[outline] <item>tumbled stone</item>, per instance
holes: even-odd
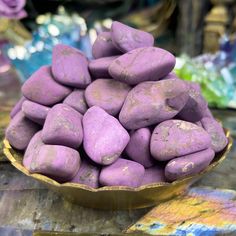
[[[58,44],[53,48],[52,57],[52,72],[55,79],[57,81],[61,83],[66,85],[71,86],[78,88],[84,88],[91,82],[91,78],[88,69],[88,61],[87,59],[82,52],[77,49],[71,47],[66,45]]]
[[[97,107],[98,106],[93,106],[85,113],[83,117],[84,139],[83,143],[84,149],[88,156],[94,161],[99,164],[108,165],[116,161],[123,151],[128,143],[130,138],[128,133],[122,126],[116,118],[110,115],[101,108]]]
[[[142,48],[139,48],[131,51],[119,57],[112,62],[109,67],[108,70],[112,78],[131,85],[135,85],[145,81],[156,81],[162,78],[167,75],[171,72],[175,65],[175,57],[169,52],[163,49],[154,47],[146,47]]]
[[[97,79],[88,86],[85,91],[85,95],[86,101],[89,106],[90,107],[94,106],[98,106],[104,109],[105,111],[114,116],[118,114],[119,113],[127,95],[131,87],[126,84],[122,83],[118,81],[107,79]]]
[[[195,124],[188,122],[180,120],[167,120],[157,125],[152,134],[150,147],[151,155],[156,159],[160,161],[165,161],[173,159],[173,158],[189,154],[200,151],[211,147],[211,139],[209,134],[201,127]]]
[[[113,44],[121,51],[125,53],[126,52],[130,51],[137,48],[144,47],[153,46],[154,44],[154,38],[151,34],[144,31],[139,30],[126,25],[116,21],[115,20],[112,24],[111,29],[111,36]]]
[[[22,92],[25,97],[34,102],[44,105],[48,106],[53,105],[59,102],[67,96],[71,91],[71,89],[56,82],[52,76],[50,66],[43,66],[38,70],[23,84],[22,88]]]

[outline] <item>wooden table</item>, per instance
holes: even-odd
[[[16,170],[8,162],[4,161],[0,163],[0,235],[5,236],[4,232],[9,232],[17,227],[24,231],[24,234],[16,234],[19,235],[31,235],[32,231],[36,229],[44,230],[63,231],[90,233],[111,233],[115,234],[120,233],[130,225],[136,222],[142,216],[150,210],[150,208],[138,210],[122,211],[108,211],[96,210],[85,208],[75,205],[63,200],[60,196],[48,189],[43,185],[25,176]],[[236,189],[236,148],[233,146],[232,150],[227,159],[213,171],[195,184],[195,186],[210,186],[218,188]],[[223,122],[224,126],[230,129],[236,138],[236,111],[224,111],[214,110],[214,114]]]

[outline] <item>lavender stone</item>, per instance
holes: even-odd
[[[34,135],[39,129],[39,126],[30,120],[25,117],[22,111],[19,111],[13,118],[10,123],[6,130],[6,138],[13,147],[20,150],[25,150],[28,145],[31,139]]]
[[[22,92],[25,97],[34,102],[44,105],[48,106],[53,105],[57,103],[66,97],[71,91],[72,90],[56,82],[53,78],[51,74],[51,68],[48,66],[43,66],[38,70],[23,84],[22,88]]]
[[[155,82],[145,82],[141,83],[132,89],[128,94],[119,115],[119,119],[123,126],[128,129],[136,129],[149,126],[163,121],[172,118],[183,108],[187,101],[188,97],[188,87],[185,82],[179,79],[169,79]]]
[[[131,88],[126,84],[122,83],[118,81],[106,79],[97,79],[88,86],[85,91],[85,95],[86,101],[89,106],[89,107],[94,106],[98,106],[104,109],[105,111],[114,116],[118,114],[120,111],[123,104],[128,93]]]
[[[135,131],[131,133],[130,140],[125,150],[126,150],[127,155],[133,160],[141,164],[146,168],[150,167],[154,165],[154,161],[150,153],[150,148],[151,130],[148,128],[140,128],[142,129],[135,130]]]
[[[179,79],[177,75],[173,72],[170,72],[170,73],[162,78],[160,79]]]
[[[228,143],[228,140],[223,129],[223,128],[219,122],[218,122],[213,118],[206,117],[201,120],[201,123],[203,127],[211,137],[211,148],[216,152],[218,152],[224,149]]]
[[[109,166],[103,167],[99,178],[100,184],[104,186],[123,186],[136,187],[140,186],[142,180],[144,175],[145,170],[143,166],[140,164],[136,162],[120,158],[118,160]]]
[[[213,118],[214,119],[213,115],[209,108],[207,106],[207,108],[204,113],[204,117]]]
[[[112,24],[111,29],[111,36],[113,44],[121,51],[123,52],[127,52],[137,48],[144,47],[153,46],[154,44],[154,37],[149,33],[139,30],[133,28],[116,21],[115,20]]]
[[[25,116],[29,119],[41,125],[43,125],[47,115],[50,109],[49,107],[36,103],[29,101],[24,101],[22,105],[22,110]]]
[[[70,180],[75,176],[79,169],[80,165],[80,157],[79,152],[71,148],[57,145],[43,145],[39,148],[38,155],[33,158],[30,166],[30,170],[28,170],[32,173],[39,173],[50,177],[58,181],[59,182],[65,182]]]
[[[108,70],[111,77],[122,82],[124,82],[131,85],[135,85],[145,81],[156,81],[162,78],[167,75],[171,72],[175,65],[175,57],[169,52],[165,50],[160,48],[150,47],[145,47],[143,48],[139,48],[131,51],[119,57],[112,62],[109,67]]]
[[[58,44],[53,48],[52,57],[52,71],[53,75],[57,81],[61,83],[66,85],[71,86],[78,88],[84,88],[91,82],[91,78],[88,69],[88,63],[87,59],[83,54],[82,52],[76,49],[66,45]]]
[[[165,161],[173,159],[173,158],[189,154],[203,150],[209,148],[211,145],[211,139],[209,134],[201,127],[195,124],[188,122],[180,120],[167,120],[157,125],[152,134],[151,141],[150,149],[152,156],[156,159],[160,161]]]
[[[166,166],[165,170],[165,174],[166,178],[170,181],[172,181],[185,177],[199,173],[207,167],[213,159],[215,154],[213,150],[209,148],[204,150],[194,153],[179,157],[176,158],[170,161]]]
[[[117,58],[119,57],[117,56],[113,56],[111,57],[107,57],[101,58],[94,60],[92,60],[89,64],[89,70],[93,77],[96,78],[109,78],[111,77],[109,73],[108,72],[108,68],[113,61]]]
[[[42,131],[39,131],[33,136],[29,143],[25,152],[23,160],[23,164],[27,170],[28,168],[29,172],[31,170],[30,168],[32,160],[37,156],[38,156],[39,151],[40,147],[44,145],[44,144],[41,137],[42,133]]]
[[[199,85],[193,82],[188,82],[189,88],[189,98],[186,104],[183,109],[182,109],[178,115],[179,118],[188,121],[195,122],[199,121],[203,118],[206,111],[208,105],[206,101],[203,97],[201,93],[201,90]]]
[[[50,144],[67,146],[73,148],[77,149],[81,145],[83,138],[82,119],[82,115],[78,112],[69,106],[65,104],[58,104],[52,107],[47,116],[42,132],[42,139],[45,144]]]
[[[13,118],[21,109],[23,102],[27,100],[25,97],[21,97],[20,99],[15,105],[12,109],[10,113],[10,117]]]
[[[64,99],[63,103],[68,105],[75,109],[76,110],[80,113],[83,114],[87,111],[88,107],[86,101],[85,102],[84,90],[77,89],[72,92]]]
[[[101,32],[96,39],[92,47],[92,53],[93,57],[97,59],[98,58],[107,57],[120,54],[122,53],[113,45],[111,38],[111,33],[109,32]]]
[[[123,151],[128,143],[130,138],[128,133],[122,126],[117,119],[110,115],[102,109],[98,107],[94,106],[87,111],[83,117],[84,139],[83,145],[85,151],[90,158],[97,163],[104,165],[108,165],[116,161],[116,160],[120,155]]]
[[[80,168],[78,172],[70,182],[82,184],[89,186],[93,188],[98,188],[99,186],[99,179],[100,169],[98,166],[94,165],[87,160],[83,159]]]
[[[156,165],[156,166],[151,167],[145,170],[144,176],[142,180],[141,185],[145,185],[155,183],[167,182],[165,176],[164,171],[165,169],[161,166]]]

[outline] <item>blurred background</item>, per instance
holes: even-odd
[[[91,59],[91,45],[99,32],[110,27],[112,20],[118,20],[132,26],[154,34],[156,46],[164,48],[176,55],[177,59],[175,71],[181,79],[194,81],[200,83],[203,94],[212,108],[225,109],[236,109],[236,103],[236,4],[235,0],[203,0],[199,1],[189,0],[62,0],[0,0],[0,100],[2,105],[0,111],[8,110],[20,96],[20,85],[35,71],[41,66],[51,63],[51,52],[54,45],[60,42],[78,48],[83,51]]]

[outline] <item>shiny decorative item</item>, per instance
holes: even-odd
[[[177,2],[172,0],[167,0],[163,1],[158,1],[154,6],[134,12],[135,13],[127,14],[123,19],[122,17],[122,21],[129,23],[130,25],[134,25],[137,28],[150,33],[156,38],[156,37],[160,37],[168,27],[169,22],[171,17],[173,13],[176,8]]]
[[[179,197],[160,204],[154,208],[139,220],[126,231],[128,233],[134,233],[138,234],[145,233],[153,235],[177,235],[175,236],[189,235],[200,236],[205,235],[209,236],[226,234],[236,232],[236,191],[223,189],[215,189],[204,187],[196,187],[194,188],[190,188],[187,193]]]
[[[148,207],[178,196],[185,191],[190,185],[215,167],[224,160],[232,145],[232,141],[229,130],[226,130],[226,135],[229,140],[227,147],[221,152],[216,155],[213,161],[205,170],[198,174],[170,183],[163,183],[153,184],[137,187],[139,188],[121,187],[103,187],[96,189],[83,185],[75,183],[67,183],[61,184],[50,178],[40,174],[30,174],[28,170],[22,165],[22,153],[14,150],[6,139],[4,141],[4,153],[8,159],[9,159],[13,166],[26,175],[31,177],[47,185],[51,189],[61,194],[70,201],[78,203],[82,206],[103,209],[131,209]]]
[[[227,32],[230,19],[229,16],[229,12],[226,4],[233,3],[233,0],[211,0],[212,4],[214,4],[214,5],[208,14],[206,15],[205,20],[206,25],[204,28],[204,39],[203,44],[204,48],[204,52],[215,52],[219,50],[219,39]]]
[[[24,26],[20,21],[13,19],[4,18],[0,18],[0,40],[7,40],[13,44],[16,45],[24,45],[27,41],[31,40],[31,34]]]
[[[64,7],[60,6],[58,10],[57,14],[46,13],[46,14],[37,16],[36,22],[39,26],[37,30],[33,33],[32,40],[27,42],[20,45],[12,44],[5,48],[5,53],[9,58],[17,70],[19,74],[22,81],[24,81],[34,72],[41,66],[51,64],[52,49],[56,44],[61,43],[77,48],[81,50],[90,58],[91,56],[91,43],[89,35],[87,33],[87,27],[84,19],[76,13],[68,14]],[[1,23],[0,26],[1,29]]]

